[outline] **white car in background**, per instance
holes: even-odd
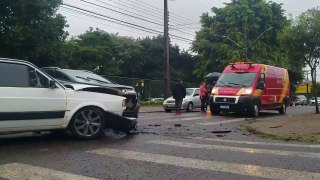
[[[135,118],[126,118],[121,116],[125,108],[125,97],[108,94],[98,93],[83,91],[79,91],[66,88],[61,84],[29,62],[24,61],[0,58],[0,134],[16,133],[29,131],[34,132],[60,130],[70,130],[75,137],[83,139],[92,139],[104,135],[104,129],[109,128],[126,132],[130,131],[135,127],[137,122]]]
[[[190,112],[192,111],[196,108],[200,108],[201,106],[201,104],[199,88],[186,88],[186,96],[183,100],[182,105],[182,110],[187,110],[185,111]],[[166,112],[170,112],[175,109],[175,99],[172,98],[174,97],[168,97],[163,103],[163,107],[165,111]]]

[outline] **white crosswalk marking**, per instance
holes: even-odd
[[[148,143],[149,143],[174,146],[179,147],[189,148],[206,149],[211,149],[227,151],[242,152],[256,154],[269,154],[276,155],[301,157],[314,158],[320,158],[320,153],[303,152],[293,151],[274,150],[266,149],[247,148],[239,147],[226,146],[216,145],[202,144],[194,143],[190,143],[175,141],[159,140],[155,140],[153,141],[148,141]]]
[[[185,115],[173,116],[175,115],[167,116],[158,116],[154,117],[150,116],[140,116],[139,119],[144,120],[160,119],[171,118],[175,118],[186,117],[195,116],[198,114],[183,114]]]
[[[175,119],[165,120],[163,121],[169,122],[184,121],[190,121],[202,119],[206,119],[206,117],[192,117],[194,118],[189,118]]]
[[[243,121],[246,119],[244,118],[236,118],[238,119],[225,120],[213,122],[198,123],[196,124],[198,124],[206,126],[211,125],[223,124],[237,122]]]
[[[187,158],[165,155],[149,153],[145,153],[132,151],[106,148],[91,151],[87,151],[90,153],[107,156],[125,159],[130,160],[135,160],[154,163],[168,165],[178,166],[188,168],[207,170],[230,173],[238,174],[243,175],[274,179],[297,180],[304,179],[302,180],[313,179],[320,179],[320,173],[283,169],[278,168],[250,165],[231,163],[215,161],[201,160],[197,159]]]
[[[19,180],[24,179],[29,180],[45,180],[49,179],[56,180],[70,180],[74,179],[79,180],[97,180],[97,179],[84,176],[80,175],[73,174],[55,170],[39,167],[25,164],[15,163],[10,163],[12,164],[8,164],[2,165],[0,167],[0,179],[4,178],[12,180]]]
[[[238,143],[236,144],[258,145],[276,146],[294,147],[309,148],[320,148],[320,145],[316,145],[302,144],[297,144],[279,143],[265,142],[247,141],[241,141],[233,140],[213,138],[199,137],[186,137],[184,138],[190,139],[201,140],[217,142]]]

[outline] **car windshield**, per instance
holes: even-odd
[[[186,91],[186,96],[191,96],[193,94],[194,90],[195,89],[191,89],[187,88]]]
[[[216,86],[219,87],[251,87],[257,74],[255,73],[223,73],[217,82]]]
[[[108,84],[114,84],[111,81],[93,73],[87,71],[75,70],[63,69],[62,72],[70,76],[75,80],[78,82],[91,84],[95,85]]]

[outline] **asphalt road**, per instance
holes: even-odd
[[[236,129],[241,121],[248,121],[253,120],[240,115],[232,114],[224,116],[210,116],[201,112],[184,113],[180,116],[176,116],[172,113],[156,112],[158,113],[141,113],[137,132],[129,136],[112,132],[106,132],[106,136],[101,139],[89,141],[78,141],[67,135],[62,134],[58,135],[48,133],[38,134],[27,133],[18,135],[0,136],[0,179],[108,179],[227,179],[320,179],[320,145],[313,145],[298,143],[290,143],[263,139],[250,135],[243,134]],[[299,106],[288,108],[288,118],[296,114],[306,112],[312,112],[315,107],[304,107]],[[275,116],[279,114],[272,112],[262,112],[260,118]]]

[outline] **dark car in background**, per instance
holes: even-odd
[[[41,69],[61,83],[68,88],[74,89],[75,87],[79,88],[78,84],[83,85],[81,90],[86,91],[101,93],[111,94],[118,95],[126,97],[126,108],[124,112],[123,111],[123,116],[128,117],[136,117],[137,119],[140,107],[136,91],[132,86],[127,86],[118,84],[107,79],[92,72],[86,70],[82,70],[64,69],[57,67],[44,67]]]

